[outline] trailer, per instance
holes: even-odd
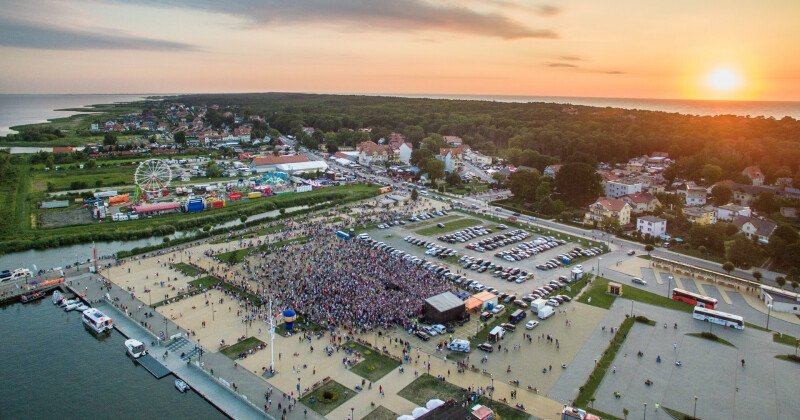
[[[261,198],[262,197],[262,193],[260,192],[252,192],[248,193],[248,198],[251,199]]]

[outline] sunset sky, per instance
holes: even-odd
[[[800,100],[800,0],[669,0],[543,0],[429,1],[421,0],[289,0],[285,1],[153,0],[36,0],[18,1],[0,0],[0,55],[2,62],[1,93],[145,93],[286,91],[297,92],[477,94],[701,99]]]

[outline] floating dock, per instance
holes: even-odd
[[[173,373],[165,366],[159,362],[153,357],[149,354],[147,354],[135,360],[138,363],[154,376],[156,379],[160,379]]]

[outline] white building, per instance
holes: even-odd
[[[749,217],[752,215],[750,207],[741,206],[734,204],[727,204],[727,205],[716,207],[716,216],[717,220],[731,221],[737,216],[742,216]]]
[[[412,145],[409,143],[402,143],[398,149],[399,153],[398,156],[398,160],[404,164],[409,165],[412,151]]]
[[[666,234],[667,220],[653,216],[645,216],[637,218],[637,230],[642,233],[642,235],[648,234],[654,237],[660,237]]]
[[[276,170],[279,172],[284,172],[288,174],[296,174],[312,172],[325,172],[328,168],[327,163],[323,161],[317,161],[313,161],[290,163],[284,163],[276,165]]]
[[[686,198],[685,196],[687,206],[702,206],[706,204],[707,198],[707,189],[700,187],[689,187],[686,191]]]
[[[605,196],[611,198],[619,198],[623,196],[638,193],[642,191],[643,186],[641,182],[621,179],[622,180],[616,180],[606,181],[604,184]]]
[[[769,286],[761,285],[760,288],[760,297],[767,306],[772,305],[772,311],[800,314],[800,294]]]

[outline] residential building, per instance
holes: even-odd
[[[404,142],[398,147],[397,152],[397,160],[402,163],[408,165],[410,162],[411,155],[413,150],[413,145],[408,142]]]
[[[734,201],[743,206],[750,206],[759,195],[763,193],[770,193],[778,195],[781,195],[781,191],[773,187],[742,184],[736,183],[730,180],[728,180],[719,182],[717,185],[723,185],[728,187],[732,190]]]
[[[597,201],[589,206],[589,210],[585,215],[584,224],[602,223],[605,219],[612,219],[617,221],[621,227],[630,224],[631,206],[621,199],[605,197],[600,197]]]
[[[656,208],[661,206],[660,202],[653,194],[642,192],[628,195],[622,197],[622,200],[629,204],[631,206],[633,214],[639,214],[647,212],[652,212],[656,210]]]
[[[687,206],[702,206],[706,204],[707,200],[707,190],[702,187],[695,186],[691,187],[687,187],[685,194],[685,201]]]
[[[682,210],[684,215],[688,220],[689,222],[700,225],[707,225],[716,223],[716,218],[714,209],[711,207],[687,207]]]
[[[394,155],[389,146],[385,145],[380,145],[371,141],[366,141],[359,144],[357,148],[358,152],[359,152],[358,161],[361,165],[368,166],[374,164],[378,164],[390,161],[391,157],[389,157]]]
[[[749,166],[744,169],[741,173],[752,181],[752,185],[756,186],[760,186],[764,185],[764,175],[758,166]]]
[[[557,164],[553,164],[555,165],[548,165],[548,166],[544,168],[543,175],[547,176],[551,178],[555,178],[556,175],[562,166],[563,165]]]
[[[648,234],[653,237],[660,237],[666,234],[667,220],[653,216],[645,216],[637,218],[637,230],[644,235]]]
[[[463,144],[463,139],[457,136],[443,136],[446,143],[454,148]]]
[[[755,238],[761,243],[769,243],[769,239],[777,227],[777,224],[767,219],[744,216],[736,216],[733,220],[733,224],[737,226],[742,233],[749,238]]]
[[[635,180],[620,179],[616,180],[604,181],[604,189],[606,197],[615,198],[619,198],[626,195],[638,193],[642,191],[643,184]]]
[[[436,158],[443,161],[445,165],[445,172],[449,173],[458,170],[461,166],[463,162],[463,158],[465,151],[470,150],[469,146],[465,145],[463,145],[453,148],[441,148],[439,154]]]
[[[729,203],[729,204],[717,207],[716,210],[716,220],[731,221],[737,216],[744,216],[748,217],[751,216],[751,209],[748,207],[740,206],[735,204]]]

